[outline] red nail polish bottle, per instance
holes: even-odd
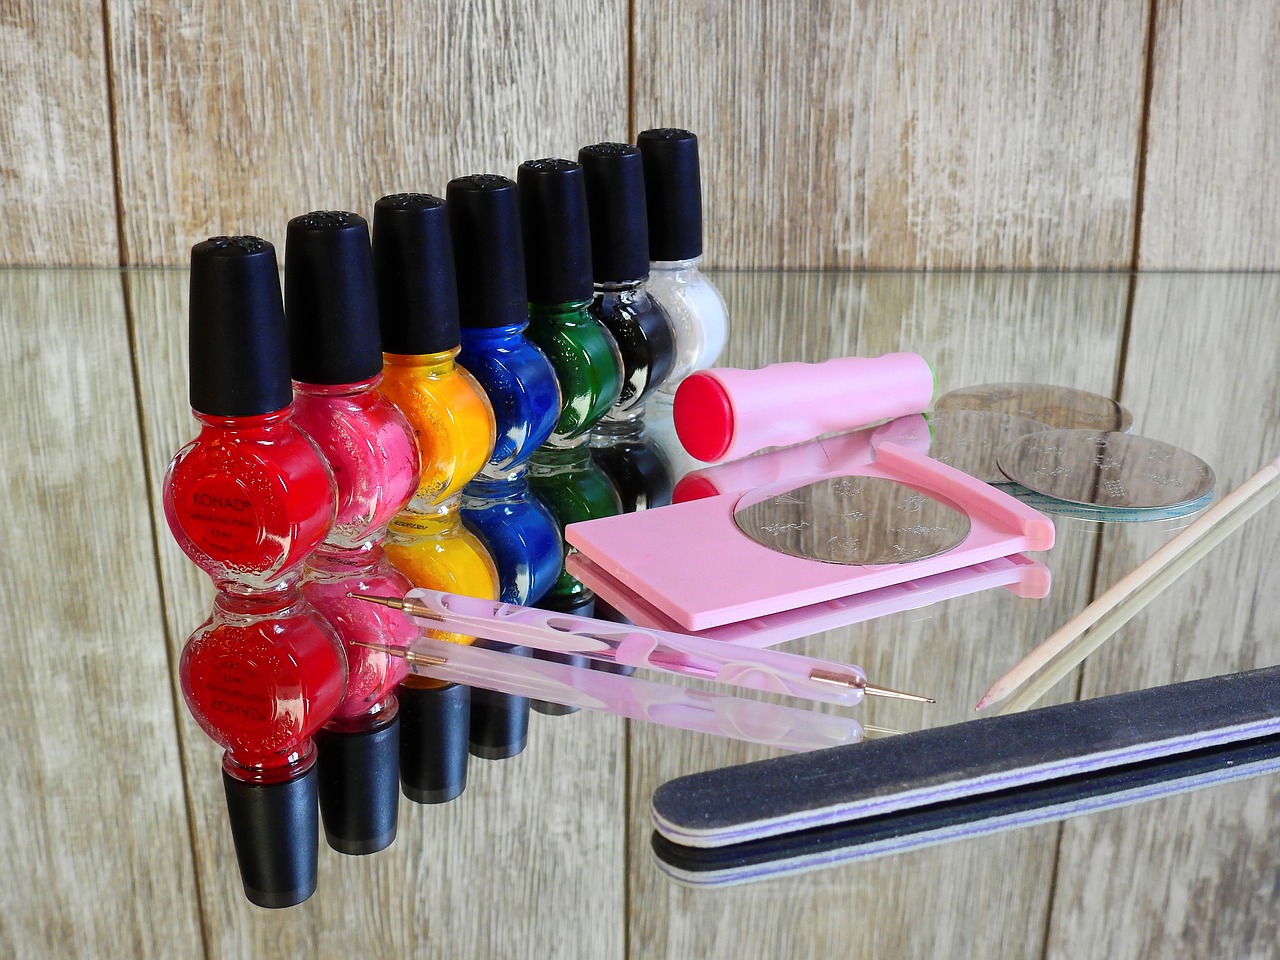
[[[246,897],[262,907],[285,907],[304,901],[315,890],[318,833],[314,736],[344,698],[347,662],[333,629],[303,598],[299,585],[303,561],[325,537],[334,519],[335,489],[331,471],[311,440],[292,423],[292,396],[278,268],[273,246],[257,237],[213,238],[193,247],[190,306],[190,400],[201,433],[173,459],[163,483],[164,515],[178,544],[219,588],[212,614],[187,640],[178,670],[184,699],[200,727],[224,749],[224,787]]]
[[[287,225],[285,299],[296,424],[312,438],[333,470],[337,488],[337,515],[333,529],[304,565],[304,595],[334,628],[345,649],[349,667],[346,696],[318,737],[320,813],[329,845],[343,854],[369,854],[391,845],[397,830],[400,722],[395,689],[407,674],[407,661],[361,645],[365,642],[404,647],[420,631],[403,613],[348,597],[353,591],[402,596],[413,587],[386,559],[382,547],[388,522],[406,506],[419,484],[419,454],[413,431],[404,415],[377,391],[383,364],[369,229],[365,220],[354,213],[321,210],[295,218]]]

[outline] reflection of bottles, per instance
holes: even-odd
[[[533,606],[550,590],[563,568],[562,542],[555,519],[530,489],[524,464],[507,477],[493,480],[482,475],[467,486],[463,499],[463,515],[485,541],[498,569],[501,601]],[[527,742],[529,702],[526,698],[476,690],[473,694],[471,721],[471,753],[486,759],[505,759],[522,752]],[[527,648],[503,646],[511,655],[529,655]]]
[[[537,603],[552,587],[560,573],[563,557],[561,539],[557,523],[548,509],[531,490],[525,468],[521,468],[509,477],[501,479],[478,478],[467,487],[463,500],[462,513],[468,524],[474,528],[488,547],[498,571],[501,601],[529,606]]]
[[[604,424],[593,434],[590,446],[591,457],[612,482],[619,496],[622,512],[627,513],[664,506],[672,503],[673,479],[671,466],[660,448],[646,436],[644,419],[637,418],[629,421],[611,421]]]
[[[403,414],[376,392],[382,366],[368,230],[364,219],[351,213],[321,212],[294,218],[288,228],[285,292],[291,364],[295,387],[295,421],[314,441],[333,470],[337,488],[337,516],[331,532],[306,562],[303,594],[336,630],[349,662],[347,692],[319,739],[320,811],[330,846],[346,854],[368,854],[387,847],[397,831],[399,730],[398,703],[393,691],[408,672],[400,659],[362,645],[366,643],[404,647],[418,633],[409,619],[373,613],[347,593],[367,590],[400,596],[412,586],[386,562],[380,545],[387,523],[409,500],[418,486],[418,456],[413,434]]]
[[[455,799],[466,787],[472,691],[467,687],[410,673],[397,693],[402,704],[401,787],[407,798],[420,803],[440,803]],[[499,593],[498,572],[486,547],[461,521],[458,494],[431,512],[405,511],[390,525],[386,546],[388,557],[413,585],[471,596],[497,600]],[[456,643],[473,643],[471,636],[432,630],[432,637]]]
[[[391,525],[386,543],[387,556],[415,585],[484,599],[498,599],[498,573],[485,545],[462,523],[456,499],[430,513],[404,512]],[[433,636],[456,642],[469,642],[464,636],[433,631]]]
[[[529,469],[529,482],[534,492],[547,506],[556,520],[561,533],[567,524],[617,515],[623,511],[619,496],[608,476],[592,460],[589,449],[584,442],[574,447],[560,448],[545,447],[535,453]],[[594,596],[586,586],[562,569],[556,581],[539,603],[541,607],[559,610]]]
[[[454,244],[462,350],[458,360],[478,380],[493,406],[497,426],[495,446],[485,470],[490,477],[503,476],[526,461],[529,455],[549,437],[559,418],[561,402],[556,375],[545,355],[526,335],[529,319],[522,246],[515,183],[503,177],[481,175],[455,179],[449,183],[447,208]]]
[[[318,831],[313,736],[344,698],[347,663],[333,630],[302,597],[297,587],[303,559],[326,537],[334,518],[335,488],[332,473],[314,444],[291,422],[292,396],[278,268],[273,246],[257,237],[209,239],[193,247],[190,306],[190,400],[201,434],[174,457],[163,482],[164,513],[178,545],[219,587],[212,615],[188,638],[178,667],[184,700],[200,727],[224,749],[224,787],[246,897],[260,906],[281,907],[303,902],[315,890]]]
[[[386,547],[388,557],[413,585],[497,599],[498,581],[493,561],[480,541],[462,525],[459,510],[462,489],[488,460],[494,445],[494,414],[487,398],[475,380],[455,362],[460,343],[454,259],[445,202],[427,194],[399,194],[381,198],[375,206],[373,247],[384,355],[382,393],[405,413],[417,437],[422,459],[421,482],[408,508],[391,525]],[[402,718],[400,770],[402,792],[418,803],[443,803],[460,795],[466,786],[471,691],[467,687],[410,674],[398,690]],[[439,639],[470,644],[471,636],[433,631]]]
[[[710,367],[721,353],[727,336],[727,307],[718,289],[698,270],[702,255],[701,189],[697,137],[687,130],[667,128],[643,131],[636,140],[643,159],[648,218],[650,270],[649,291],[670,315],[676,338],[676,360],[663,389],[671,392],[688,373]]]
[[[603,143],[582,148],[578,156],[586,182],[592,244],[592,270],[596,295],[590,311],[613,334],[623,361],[623,384],[619,401],[609,417],[636,410],[668,377],[675,361],[676,346],[672,323],[663,307],[651,298],[645,286],[649,271],[649,250],[645,190],[640,152],[634,145]]]
[[[622,361],[612,336],[588,311],[593,292],[586,199],[581,168],[570,160],[548,159],[522,163],[518,175],[520,210],[527,264],[531,322],[527,333],[552,362],[560,387],[563,410],[548,443],[561,447],[583,435],[615,405],[621,392]]]

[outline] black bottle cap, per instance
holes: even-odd
[[[561,159],[543,159],[524,162],[519,168],[517,179],[530,302],[549,305],[591,299],[593,291],[590,231],[582,166],[572,161]]]
[[[518,207],[516,183],[507,178],[495,175],[474,175],[451,180],[446,187],[447,207],[454,248],[460,322],[465,327],[494,327],[528,322],[528,307],[524,258]]]
[[[472,690],[470,742],[470,753],[481,759],[498,760],[508,759],[521,753],[527,747],[530,702],[528,698],[476,688]],[[530,648],[477,640],[475,645],[501,651],[510,656],[533,657]]]
[[[195,411],[214,416],[235,417],[261,415],[285,408],[292,400],[286,332],[278,266],[274,246],[260,237],[211,237],[192,248],[189,308],[189,403]]]
[[[642,155],[647,202],[650,261],[689,260],[702,255],[701,187],[697,137],[689,131],[675,128],[661,128],[641,132],[636,141]]]
[[[448,684],[438,687],[421,687],[402,684],[397,690],[401,722],[400,759],[401,788],[405,796],[412,801],[424,804],[444,803],[460,796],[466,788],[469,755],[468,751],[471,703],[471,689],[461,684]]]
[[[582,617],[593,617],[596,599],[595,594],[588,590],[582,594],[571,598],[552,597],[548,595],[538,602],[537,607],[540,609]],[[591,659],[582,655],[536,651],[532,654],[535,658],[585,669],[591,668]],[[537,713],[550,716],[563,716],[578,712],[581,708],[548,701],[533,700],[530,707]]]
[[[317,771],[314,764],[305,774],[286,782],[266,784],[249,783],[233,778],[224,771],[223,779],[231,829],[245,894],[253,904],[268,908],[285,908],[301,903],[314,894],[317,884],[318,835],[317,796]]]
[[[584,147],[579,152],[578,161],[583,167],[586,186],[592,244],[593,275],[596,282],[616,282],[637,280],[649,274],[649,245],[644,175],[640,150],[632,145],[607,142]]]
[[[445,201],[429,194],[404,193],[382,197],[375,205],[372,242],[383,350],[388,353],[415,355],[443,352],[459,346],[458,298],[454,256]]]
[[[309,384],[344,384],[366,380],[381,372],[382,362],[369,234],[366,221],[357,214],[340,211],[316,211],[291,219],[288,224],[286,243],[285,297],[292,379]]]
[[[358,732],[322,731],[317,735],[320,813],[329,847],[348,855],[366,855],[385,849],[395,840],[398,823],[400,729],[399,716],[393,716],[372,729]]]

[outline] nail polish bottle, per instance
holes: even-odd
[[[324,540],[334,520],[336,491],[332,473],[314,443],[295,425],[279,274],[274,248],[259,237],[217,237],[198,244],[192,250],[190,306],[190,402],[201,432],[173,458],[164,478],[162,498],[166,520],[179,546],[213,581],[218,591],[211,616],[187,639],[179,663],[179,688],[197,724],[224,749],[223,781],[245,896],[262,907],[286,907],[303,901],[315,891],[318,835],[316,752],[312,738],[343,701],[347,677],[347,661],[333,628],[307,603],[298,585],[304,559]]]
[[[494,600],[500,596],[497,570],[483,542],[461,523],[461,490],[488,461],[495,443],[494,412],[482,387],[456,360],[461,349],[453,249],[444,200],[427,194],[405,193],[382,197],[376,202],[373,229],[373,252],[383,351],[382,393],[407,415],[421,450],[422,472],[418,489],[409,504],[390,524],[386,547],[388,559],[414,585]],[[469,687],[410,674],[398,690],[401,711],[401,791],[417,803],[441,803],[457,798],[466,787],[471,693]],[[432,636],[452,642],[472,643],[470,636],[433,631]]]
[[[560,392],[555,372],[545,355],[525,334],[529,324],[522,242],[515,182],[499,176],[479,175],[452,180],[447,187],[447,206],[454,247],[462,344],[459,360],[479,381],[493,405],[497,425],[495,449],[488,463],[464,491],[463,516],[489,547],[499,574],[501,600],[530,606],[548,591],[558,575],[562,558],[555,521],[529,491],[526,475],[528,457],[549,438],[561,414]]]
[[[584,443],[569,447],[557,448],[546,446],[540,449],[531,463],[529,473],[530,486],[555,518],[561,534],[568,524],[618,515],[623,510],[618,493],[608,475],[592,460],[590,448]],[[562,568],[550,591],[539,602],[539,606],[564,612],[592,598],[593,594],[586,586]]]
[[[675,333],[665,309],[649,295],[647,284],[649,273],[649,246],[645,188],[641,154],[636,146],[618,143],[601,143],[581,148],[578,159],[584,171],[592,247],[592,265],[595,293],[590,310],[614,336],[623,361],[623,384],[619,400],[607,416],[612,419],[631,418],[642,414],[644,401],[662,386],[674,367],[676,352]]]
[[[408,673],[405,661],[362,644],[405,647],[418,631],[404,614],[352,599],[348,593],[370,591],[403,596],[413,585],[387,561],[382,547],[387,525],[419,488],[418,450],[411,427],[400,411],[378,393],[382,362],[369,235],[366,221],[354,213],[327,211],[307,214],[289,221],[286,248],[285,305],[294,393],[294,422],[311,437],[333,470],[337,491],[336,522],[304,566],[303,594],[339,634],[349,665],[346,695],[317,739],[321,815],[329,845],[343,854],[369,854],[388,847],[396,836],[399,788],[399,705],[394,691]]]
[[[688,373],[712,366],[724,347],[728,330],[727,309],[721,292],[698,270],[703,253],[701,189],[697,136],[685,129],[665,128],[640,132],[636,143],[642,155],[648,217],[650,273],[649,286],[650,295],[665,308],[673,324],[676,341],[676,357],[672,371],[663,390],[670,393]]]
[[[563,447],[586,437],[589,431],[618,401],[622,386],[622,360],[612,336],[588,310],[593,298],[590,237],[582,169],[577,163],[559,158],[523,162],[519,168],[517,182],[526,262],[530,318],[528,336],[544,351],[555,370],[562,398],[562,413],[547,443],[553,447]]]
[[[660,446],[647,435],[645,419],[605,422],[593,433],[590,443],[590,451],[593,461],[612,481],[620,499],[622,513],[630,513],[671,504],[675,484],[672,466]]]

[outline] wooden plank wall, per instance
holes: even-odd
[[[0,14],[0,238],[0,264],[181,265],[191,244],[211,233],[256,232],[278,239],[289,216],[317,207],[368,209],[379,194],[406,189],[441,191],[450,177],[480,171],[511,173],[523,158],[572,154],[581,143],[622,138],[650,125],[685,125],[700,132],[704,144],[709,264],[724,267],[905,267],[1273,269],[1280,266],[1280,190],[1273,175],[1280,131],[1269,109],[1280,90],[1280,17],[1270,0],[1208,3],[978,0],[957,17],[924,0],[786,5],[561,0],[533,6],[513,2],[413,4],[400,0],[276,4],[268,16],[258,4],[104,0],[100,10],[75,0],[11,0]]]

